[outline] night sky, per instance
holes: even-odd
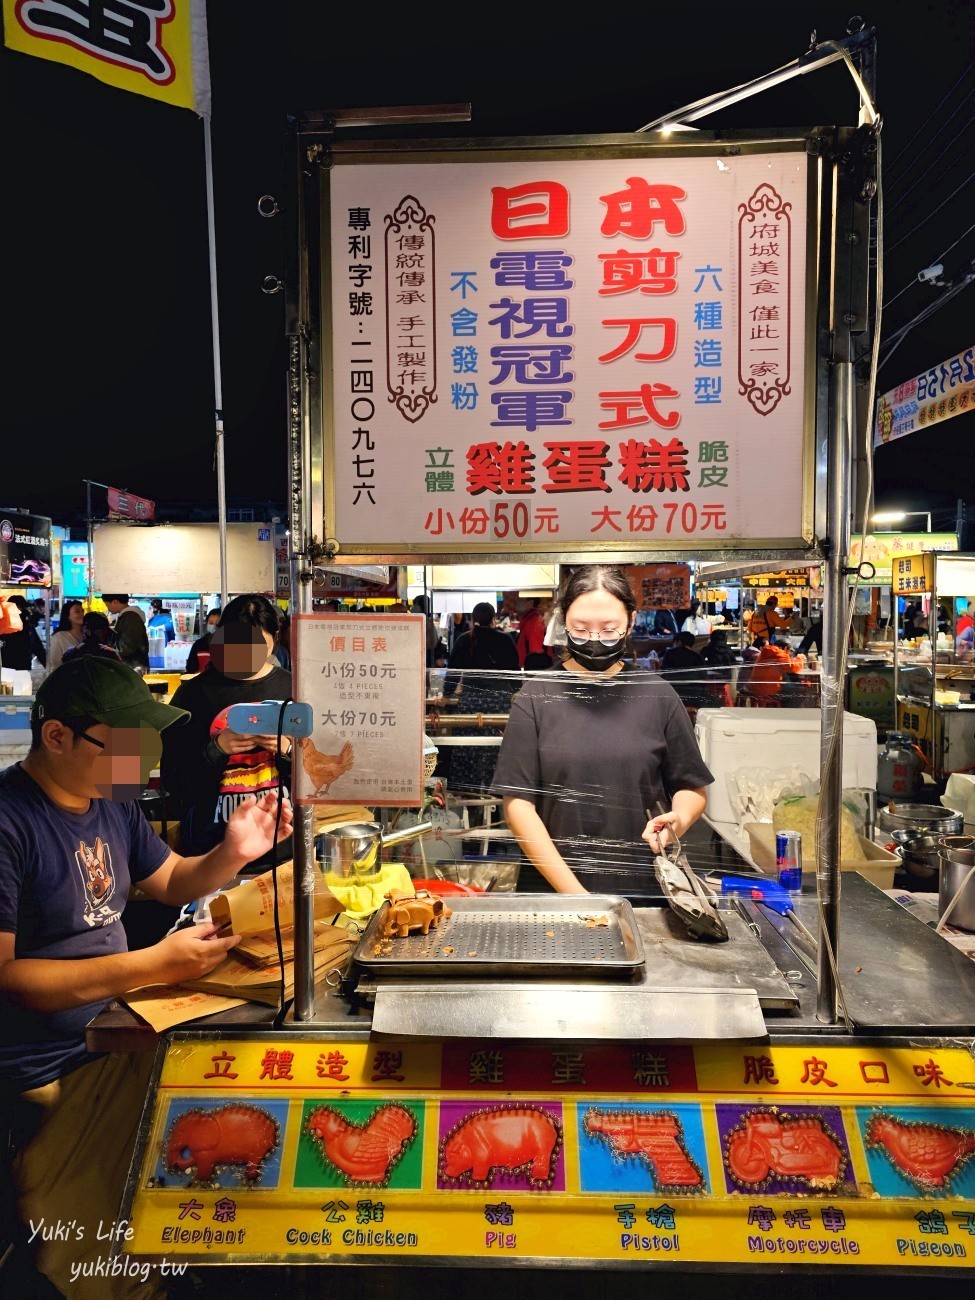
[[[517,8],[472,10],[461,25],[457,8],[371,11],[359,22],[333,20],[336,7],[311,0],[280,0],[260,6],[213,0],[208,4],[220,323],[228,495],[284,500],[286,484],[284,297],[261,293],[264,276],[283,276],[285,223],[258,215],[260,195],[284,196],[284,136],[288,113],[333,107],[471,102],[472,122],[423,134],[523,136],[633,131],[666,112],[788,64],[807,49],[814,28],[820,40],[845,36],[851,7],[805,1],[773,7],[598,9],[581,21],[556,8],[524,21]],[[215,502],[213,380],[202,122],[193,113],[108,87],[72,69],[2,49],[4,180],[8,221],[1,503],[61,518],[83,506],[86,477],[156,499]],[[957,281],[972,261],[975,90],[973,9],[967,4],[914,2],[881,4],[862,17],[876,28],[886,203],[884,340],[950,290],[916,282],[917,271],[943,260],[945,281]],[[877,508],[933,508],[935,527],[953,527],[956,499],[975,504],[975,456],[961,452],[974,431],[971,412],[877,451]],[[701,121],[703,129],[856,124],[857,94],[847,71],[834,64]],[[881,393],[973,343],[971,286],[905,334],[879,375]]]

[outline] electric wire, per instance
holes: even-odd
[[[887,252],[893,252],[911,237],[975,178],[975,172],[971,172],[963,182],[936,207],[926,212],[923,218],[916,221],[912,228],[889,248]]]
[[[908,331],[924,321],[930,315],[951,300],[959,289],[966,287],[971,282],[972,276],[968,275],[957,284],[948,284],[947,289],[953,291],[949,294],[940,296],[920,309],[918,313],[900,326],[895,333],[884,340],[883,347],[892,349],[892,345]],[[975,229],[974,224],[969,227],[941,253],[937,255],[929,265],[937,265],[963,239]],[[920,282],[915,280],[910,282],[883,306],[885,310],[908,290]],[[856,356],[857,363],[871,350],[869,346]],[[890,357],[888,353],[881,365]]]
[[[887,364],[894,352],[910,331],[923,322],[958,295],[962,289],[968,286],[975,275],[974,273],[957,285],[952,286],[951,290],[939,298],[935,303],[901,328],[893,338],[887,341],[887,350],[880,364],[880,369]]]
[[[905,156],[913,143],[922,133],[935,116],[950,98],[958,87],[975,65],[968,63],[963,70],[954,84],[911,137],[890,164],[891,169],[896,169],[898,161]]]
[[[899,194],[895,200],[889,205],[887,212],[888,218],[926,177],[937,163],[953,146],[962,142],[962,138],[958,136],[953,136],[939,153],[930,161],[925,169],[913,177],[911,184]],[[975,114],[972,114],[963,125],[962,130],[967,132],[975,121]],[[945,172],[934,184],[940,184],[949,173]]]
[[[933,258],[927,265],[935,266],[943,261],[944,257],[958,245],[964,238],[975,230],[975,223],[973,223],[956,239],[944,250]],[[900,290],[883,304],[885,310],[889,307],[909,290],[916,287],[922,282],[915,276]]]
[[[952,284],[936,299],[928,303],[911,318],[885,339],[881,346],[882,351],[889,349],[911,330],[937,312],[941,305],[956,296],[959,291],[965,286],[967,280],[961,280],[956,284]]]

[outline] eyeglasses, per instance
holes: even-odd
[[[106,747],[106,744],[89,735],[86,731],[76,729],[72,727],[70,729],[76,737],[84,740],[103,751]]]
[[[568,636],[577,641],[587,641],[595,639],[608,646],[616,645],[626,633],[616,628],[604,629],[596,632],[581,628],[566,628]]]

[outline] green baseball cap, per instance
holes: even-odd
[[[159,731],[190,716],[188,712],[156,701],[142,677],[126,664],[107,657],[85,654],[73,656],[54,670],[38,687],[31,711],[32,722],[53,719],[67,721],[76,718],[84,718],[113,727],[132,727],[146,724]]]

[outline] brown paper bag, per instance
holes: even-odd
[[[209,907],[211,919],[222,927],[230,927],[231,932],[242,935],[252,935],[274,928],[274,887],[272,872],[268,871],[212,898]],[[277,883],[279,922],[282,927],[292,925],[294,921],[294,897],[293,862],[289,861],[279,865],[277,869]],[[316,919],[326,919],[343,912],[343,905],[329,890],[316,867],[314,912]]]
[[[233,950],[235,954],[257,968],[278,962],[278,949],[274,929],[257,934],[243,937]],[[314,949],[319,951],[335,945],[348,943],[348,932],[323,921],[314,921]],[[293,925],[281,929],[281,943],[284,960],[289,961],[294,959],[295,933]]]
[[[191,991],[176,985],[155,985],[125,994],[121,999],[137,1016],[146,1021],[158,1034],[175,1025],[181,1024],[245,1004],[246,999],[222,996],[198,991]]]
[[[277,1005],[281,994],[281,966],[276,962],[259,969],[237,958],[231,953],[208,975],[196,980],[183,982],[181,987],[259,1002],[273,1006]],[[333,943],[314,954],[314,980],[319,981],[328,970],[343,967],[356,942],[352,935],[348,935],[345,943]],[[294,962],[285,962],[284,997],[286,1001],[294,995]]]

